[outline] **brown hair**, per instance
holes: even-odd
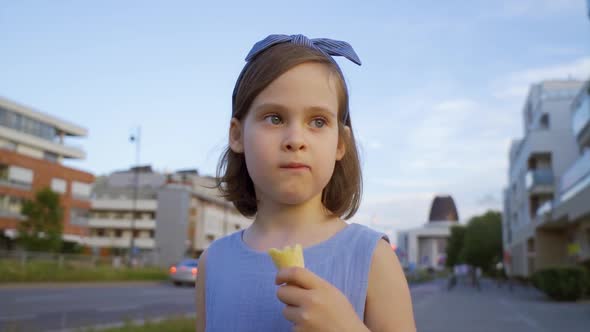
[[[348,93],[342,72],[334,60],[318,51],[290,43],[282,43],[269,48],[257,56],[246,65],[238,79],[232,100],[232,117],[242,122],[257,95],[282,74],[297,65],[307,62],[314,62],[324,64],[338,77],[338,112],[339,118],[338,125],[339,141],[345,143],[346,149],[343,158],[335,163],[334,171],[329,182],[322,192],[322,202],[325,208],[335,215],[348,219],[354,215],[358,209],[360,202],[362,190],[362,180],[360,163],[356,144],[351,124],[348,103]],[[221,156],[217,168],[217,187],[225,198],[232,202],[241,214],[247,217],[255,216],[257,210],[257,202],[253,182],[247,171],[245,159],[243,153],[236,153],[228,146]],[[345,125],[350,127],[350,136],[346,135],[344,129]]]

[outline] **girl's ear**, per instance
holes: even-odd
[[[229,145],[232,151],[236,153],[243,153],[244,149],[243,144],[242,125],[238,119],[232,118],[231,120],[229,134]]]
[[[350,142],[350,137],[351,133],[350,128],[349,126],[344,126],[344,136],[343,134],[344,138],[339,140],[336,154],[336,160],[339,161],[344,157],[346,150],[346,142]]]

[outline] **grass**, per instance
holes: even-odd
[[[126,320],[121,327],[103,328],[83,328],[75,329],[76,332],[159,332],[163,331],[170,332],[195,332],[196,317],[178,316],[171,316],[171,317],[156,321],[146,320],[142,323],[135,323],[130,320]],[[8,324],[3,331],[8,332],[26,332],[41,331],[41,329],[29,326],[20,325],[17,323]]]
[[[80,332],[156,332],[164,331],[169,332],[195,332],[196,317],[172,317],[155,322],[146,320],[144,324],[136,324],[130,321],[125,322],[123,326],[119,327],[98,330],[92,329],[80,330]]]
[[[110,266],[82,266],[70,263],[65,263],[60,267],[57,262],[37,261],[30,260],[23,267],[20,262],[0,260],[0,283],[15,282],[80,282],[103,281],[158,281],[167,279],[167,272],[165,269],[153,267],[145,268],[123,268],[116,269]]]

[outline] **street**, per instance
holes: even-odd
[[[20,288],[0,287],[0,331],[61,331],[84,326],[113,324],[129,319],[154,319],[170,315],[190,315],[195,312],[193,287],[175,287],[167,283],[146,283],[128,284],[122,283],[112,285],[92,284],[51,287]],[[558,331],[578,332],[586,331],[590,325],[590,300],[574,303],[561,303],[549,301],[544,295],[531,287],[515,286],[511,293],[506,287],[498,288],[491,280],[483,280],[481,292],[461,282],[449,292],[446,288],[446,280],[438,280],[433,282],[412,286],[411,290],[417,327],[420,332],[500,331],[505,332],[539,331],[543,332]],[[16,323],[19,330],[8,329]]]
[[[194,291],[192,287],[176,287],[168,283],[140,283],[134,284],[122,283],[117,285],[99,284],[88,284],[77,286],[36,288],[0,288],[0,331],[4,331],[16,324],[20,328],[16,331],[58,331],[63,329],[120,322],[126,319],[155,319],[163,316],[176,315],[194,314],[195,310],[194,299]]]
[[[578,332],[587,331],[590,324],[590,301],[584,301],[576,303],[558,302],[550,301],[541,293],[532,287],[514,286],[511,293],[506,286],[499,288],[492,281],[483,279],[481,291],[464,284],[460,283],[449,292],[446,288],[446,280],[441,280],[413,288],[412,293],[417,330],[421,332],[461,332],[466,331],[490,332],[494,331],[511,332],[522,332],[526,331],[545,332],[559,331]],[[428,293],[427,296],[421,293]]]

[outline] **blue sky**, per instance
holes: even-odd
[[[68,140],[68,144],[83,146],[87,154],[87,160],[67,162],[69,166],[101,174],[129,167],[134,163],[134,147],[127,139],[135,126],[142,126],[142,161],[161,171],[197,167],[202,174],[214,174],[217,159],[225,143],[230,114],[232,88],[244,62],[244,57],[255,42],[272,33],[297,34],[346,40],[351,43],[364,63],[361,67],[339,60],[350,87],[353,128],[360,140],[365,186],[362,208],[352,221],[369,224],[393,235],[396,230],[423,225],[434,194],[452,194],[463,220],[491,208],[500,208],[501,191],[506,182],[508,145],[511,139],[522,135],[521,108],[529,84],[543,79],[588,78],[590,74],[590,24],[584,0],[527,0],[416,2],[388,1],[303,1],[282,3],[275,1],[166,1],[16,1],[0,3],[0,95],[89,129],[88,138]]]

